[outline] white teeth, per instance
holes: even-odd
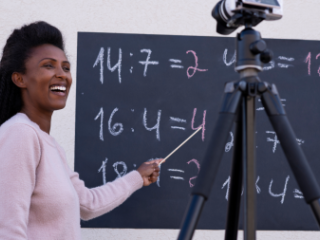
[[[49,88],[51,89],[49,90],[55,90],[66,91],[66,87],[64,86],[53,86]]]

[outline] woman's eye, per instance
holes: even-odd
[[[48,68],[52,68],[53,66],[50,64],[45,64],[44,67]]]
[[[70,69],[71,68],[67,67],[62,68],[67,72],[71,71],[70,70]]]

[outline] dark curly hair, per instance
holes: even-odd
[[[62,34],[57,28],[43,21],[39,21],[21,27],[21,29],[15,29],[11,35],[9,36],[3,49],[2,57],[0,63],[0,126],[7,120],[21,110],[23,104],[22,100],[21,91],[12,81],[12,75],[14,72],[25,73],[25,62],[30,56],[32,48],[45,44],[50,44],[55,46],[64,51],[64,46]]]

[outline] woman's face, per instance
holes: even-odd
[[[24,107],[31,107],[41,111],[52,111],[61,109],[65,107],[69,91],[72,81],[70,70],[70,64],[66,57],[65,53],[61,49],[49,44],[46,44],[33,48],[31,52],[30,57],[26,60],[25,65],[26,71],[22,76],[25,86],[22,90],[22,96],[24,103]]]

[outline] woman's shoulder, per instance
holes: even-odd
[[[37,131],[31,122],[30,124],[23,116],[15,115],[0,126],[0,155],[13,156],[19,156],[31,154],[37,157],[35,158],[39,160],[41,153],[41,148],[39,138]]]
[[[21,134],[21,136],[28,134],[27,135],[37,136],[38,128],[37,130],[38,125],[32,122],[26,115],[21,113],[18,113],[12,117],[5,122],[0,126],[0,137],[4,135],[8,135],[7,137],[15,133]]]

